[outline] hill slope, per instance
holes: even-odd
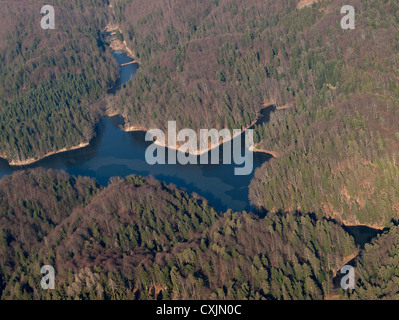
[[[187,299],[321,299],[331,291],[331,279],[345,258],[355,251],[354,240],[335,222],[300,214],[270,215],[262,218],[246,213],[217,213],[201,198],[191,197],[172,186],[167,186],[153,179],[145,179],[133,176],[115,181],[103,190],[91,179],[70,177],[64,173],[36,171],[20,172],[0,181],[0,287],[0,297],[10,299]],[[50,264],[56,268],[56,290],[48,292],[40,288],[40,266]]]

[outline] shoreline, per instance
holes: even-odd
[[[253,150],[249,150],[251,151],[261,153],[265,153],[270,155],[274,158],[278,158],[279,157],[278,153],[272,150],[257,149],[254,147],[249,148]]]
[[[108,32],[108,39],[106,39],[106,41],[109,46],[114,52],[118,51],[122,51],[126,53],[133,61],[130,63],[136,63],[140,64],[139,59],[136,59],[135,55],[133,50],[129,48],[125,39],[123,39],[123,32],[121,29],[119,24],[115,22],[109,22],[105,28],[104,29],[103,33],[107,34]],[[116,15],[112,3],[111,4],[110,2],[109,7],[112,11],[114,17],[114,21]],[[117,31],[118,32],[122,35],[122,40],[118,39],[116,35]]]
[[[87,142],[82,142],[78,145],[69,148],[67,147],[54,151],[49,152],[41,156],[34,157],[23,160],[15,160],[9,161],[8,157],[4,154],[0,155],[0,158],[6,160],[9,166],[14,168],[28,166],[34,164],[51,156],[54,155],[70,151],[81,149],[89,146],[94,136]],[[128,57],[132,59],[131,63],[135,63],[139,64],[139,61],[135,59],[133,51],[128,47],[126,41],[121,41],[115,36],[111,36],[110,42],[106,41],[113,52],[120,51],[124,52]],[[105,27],[104,31],[111,34],[112,33],[118,31],[123,35],[123,33],[119,26],[115,24],[110,23]],[[101,118],[105,116],[109,116],[111,117],[120,114],[118,111],[113,110],[113,108],[109,108],[109,109],[105,111],[103,116]],[[113,10],[112,4],[110,4],[110,8]],[[119,64],[119,69],[121,66]]]
[[[138,63],[139,65],[139,61],[135,58],[134,52],[127,46],[126,40],[122,41],[118,39],[114,33],[118,32],[123,35],[122,30],[117,26],[115,26],[110,24],[105,27],[105,32],[110,34],[109,36],[109,40],[107,39],[106,41],[113,52],[121,51],[127,54],[127,56],[133,60],[134,61],[128,62],[131,63]]]
[[[81,149],[90,146],[90,141],[88,142],[83,142],[78,145],[69,148],[65,147],[61,149],[54,151],[49,152],[40,157],[34,158],[30,158],[20,161],[13,160],[9,162],[6,155],[1,155],[0,158],[6,160],[10,167],[21,167],[28,166],[34,164],[54,155],[66,152]],[[193,154],[194,153],[186,152],[192,155],[199,156],[221,146],[223,144],[231,141],[252,127],[260,120],[260,116],[257,116],[255,120],[251,124],[246,127],[241,129],[241,132],[234,135],[228,140],[219,142],[216,146],[211,146],[204,150],[200,150]],[[146,132],[149,130],[147,128],[138,126],[125,126],[121,129],[127,133],[132,132]],[[272,157],[277,158],[278,154],[274,151],[259,149],[257,149],[253,146],[248,149],[252,152],[266,153],[271,155]],[[120,112],[110,108],[105,112],[104,116],[113,117],[120,115],[125,120],[125,116]],[[169,149],[173,149],[179,152],[180,145],[173,148],[154,140],[154,144]],[[275,107],[271,105],[265,108]]]
[[[90,145],[90,142],[83,142],[76,146],[71,147],[69,148],[65,147],[59,150],[49,152],[42,156],[35,158],[29,158],[25,160],[19,161],[11,160],[13,161],[8,162],[9,166],[14,167],[20,167],[27,166],[33,164],[53,155],[54,155],[70,151],[77,150],[83,148],[84,148]],[[4,160],[8,161],[7,157],[3,155],[0,158],[4,159]]]
[[[345,221],[342,221],[342,225],[346,227],[365,227],[376,230],[382,231],[386,228],[388,227],[374,224],[370,224],[370,225],[358,223],[359,224],[354,223],[356,224],[350,223],[352,224],[346,224]]]
[[[115,22],[116,18],[115,20],[116,15],[114,7],[112,3],[112,1],[110,1],[109,6],[112,12],[114,18],[114,22],[109,22],[105,28],[105,30],[104,28],[105,33],[109,33],[110,39],[109,43],[107,40],[107,42],[109,46],[114,52],[117,51],[123,51],[133,60],[132,63],[139,63],[138,58],[136,61],[135,55],[133,50],[128,47],[126,40],[120,41],[116,36],[116,34],[112,36],[112,32],[113,33],[119,32],[122,36],[123,38],[123,32],[121,29],[119,24]]]
[[[209,152],[216,148],[217,148],[226,143],[231,141],[255,125],[261,119],[261,115],[257,115],[256,119],[252,123],[246,127],[241,129],[241,132],[232,136],[229,140],[223,141],[223,140],[216,145],[210,146],[206,149],[199,149],[196,153],[192,153],[188,151],[186,153],[191,155],[200,156],[205,153]],[[145,128],[145,127],[125,125],[123,129],[126,132],[135,132],[139,131],[148,132],[149,129]],[[260,152],[269,154],[274,157],[278,157],[276,152],[256,149],[252,147],[248,149],[252,152]],[[161,142],[154,141],[154,144],[168,149],[172,149],[178,151],[181,145],[175,147],[171,147],[166,144],[159,143]],[[120,115],[126,121],[126,118],[123,114],[115,110],[109,112],[108,116],[113,116]],[[264,108],[271,108],[275,106],[272,104]]]

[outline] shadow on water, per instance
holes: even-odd
[[[362,248],[364,248],[365,244],[370,242],[373,239],[383,232],[382,230],[376,229],[371,228],[367,226],[343,226],[344,230],[350,234],[355,239],[355,243]]]
[[[260,115],[258,116],[258,120],[256,124],[251,127],[252,130],[256,125],[261,125],[265,123],[269,122],[271,113],[276,111],[276,105],[271,105],[269,106],[264,108],[260,111]]]
[[[139,68],[139,64],[137,63],[132,63],[134,64],[129,64],[122,67],[120,67],[120,76],[117,80],[114,85],[108,92],[110,94],[116,94],[116,92],[120,90],[123,84],[130,80],[132,76],[134,76]],[[117,51],[113,53],[114,58],[115,58],[119,65],[131,62],[133,60],[123,52],[121,51]]]

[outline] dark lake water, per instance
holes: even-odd
[[[88,147],[51,156],[33,164],[29,168],[43,167],[66,171],[70,174],[78,176],[87,176],[95,178],[101,185],[107,185],[110,178],[116,176],[123,177],[133,174],[145,176],[151,175],[158,179],[167,183],[173,183],[179,187],[185,189],[190,193],[195,192],[208,199],[209,203],[219,210],[230,208],[234,210],[252,210],[248,198],[248,187],[253,176],[255,169],[271,158],[269,154],[259,153],[254,153],[253,164],[254,169],[251,175],[239,176],[234,175],[235,164],[229,165],[148,165],[145,159],[145,152],[150,143],[145,141],[145,132],[135,132],[127,133],[120,129],[124,122],[120,116],[103,118],[97,126],[97,135]],[[121,67],[121,78],[115,86],[119,87],[129,80],[136,72],[138,68],[137,63]],[[0,177],[22,169],[10,167],[3,159],[0,163]],[[114,56],[120,65],[131,60],[124,53],[116,52]],[[268,112],[265,112],[263,121],[268,121]]]
[[[377,229],[375,229],[365,226],[345,226],[344,228],[349,234],[353,236],[356,242],[356,244],[362,248],[364,248],[365,244],[370,243],[372,239],[376,237],[380,234],[382,233],[382,231]]]

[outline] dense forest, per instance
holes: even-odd
[[[372,226],[393,228],[389,233],[363,252],[358,263],[362,270],[360,286],[349,298],[397,298],[395,286],[395,249],[399,240],[390,221],[398,219],[399,203],[399,124],[398,90],[399,6],[397,2],[380,0],[365,1],[357,0],[350,4],[356,8],[356,29],[344,31],[340,27],[342,1],[320,1],[312,6],[300,10],[296,9],[297,1],[200,1],[186,6],[178,1],[139,2],[140,1],[114,1],[120,9],[118,15],[126,40],[143,62],[140,74],[122,93],[120,107],[129,122],[164,128],[166,118],[174,119],[177,113],[181,126],[190,126],[195,129],[212,126],[233,128],[248,125],[262,107],[273,103],[282,108],[271,114],[271,121],[256,126],[255,139],[259,149],[272,152],[278,156],[258,169],[250,188],[250,197],[253,204],[272,213],[285,212],[314,212],[318,217],[328,216],[350,225],[364,224]]]
[[[101,31],[115,17],[123,33],[118,35],[134,52],[142,67],[134,80],[127,83],[118,94],[114,105],[125,117],[127,126],[167,128],[167,120],[177,120],[179,128],[233,128],[246,127],[255,120],[264,106],[274,104],[287,109],[274,111],[269,122],[256,126],[255,139],[259,149],[272,151],[279,156],[259,169],[250,187],[250,199],[255,206],[274,212],[296,211],[321,213],[349,224],[364,224],[382,227],[398,216],[399,182],[398,154],[399,150],[397,58],[399,4],[388,0],[356,1],[356,29],[343,31],[340,26],[342,0],[320,1],[309,7],[297,9],[298,1],[228,0],[186,2],[182,0],[168,1],[112,0],[110,9],[107,2],[57,1],[55,7],[69,10],[56,10],[59,28],[45,35],[37,22],[40,18],[40,12],[24,9],[23,2],[2,4],[2,15],[6,31],[1,31],[0,54],[4,61],[0,68],[0,126],[0,154],[14,163],[87,142],[93,137],[95,124],[107,106],[103,95],[117,77],[115,62],[103,43]]]
[[[0,179],[0,299],[325,299],[334,294],[333,279],[343,264],[356,255],[356,291],[340,292],[341,298],[354,299],[397,298],[399,175],[399,58],[399,3],[391,0],[352,0],[356,11],[356,29],[343,31],[340,27],[342,0],[324,0],[298,10],[299,0],[109,0],[54,0],[57,29],[49,32],[40,28],[40,5],[35,1],[0,1],[0,156],[17,163],[89,141],[95,134],[94,128],[110,102],[125,118],[127,126],[166,129],[168,120],[177,120],[179,128],[241,128],[253,123],[265,106],[276,105],[269,122],[255,125],[256,148],[263,152],[272,152],[276,156],[257,170],[251,183],[249,196],[259,215],[249,212],[218,212],[203,198],[154,179],[135,176],[112,178],[108,186],[100,186],[94,178],[68,176],[66,172],[40,169],[20,171]],[[116,21],[121,29],[116,36],[131,48],[140,64],[139,73],[110,99],[106,94],[117,78],[118,67],[104,41],[104,27]],[[385,229],[382,235],[360,249],[343,225],[368,225]],[[56,290],[45,291],[40,288],[40,267],[47,263],[56,269]]]
[[[340,19],[339,10],[341,1],[320,2],[315,8],[302,9],[307,12],[317,12],[318,17],[299,35],[289,31],[292,22],[287,18],[282,23],[285,36],[277,30],[273,39],[276,47],[284,47],[288,55],[283,55],[274,65],[281,64],[279,76],[284,78],[295,91],[295,109],[279,111],[271,115],[271,122],[257,127],[257,139],[261,149],[272,150],[280,156],[261,168],[252,182],[250,196],[254,204],[272,211],[298,210],[306,212],[315,212],[339,219],[348,224],[364,224],[381,227],[389,225],[390,221],[398,218],[399,204],[399,155],[398,60],[398,47],[399,7],[397,2],[387,1],[357,1],[353,4],[357,10],[355,30],[342,31],[336,22]]]
[[[398,285],[399,249],[399,228],[397,224],[392,223],[387,231],[369,244],[366,244],[365,249],[355,261],[356,278],[355,289],[347,292],[342,292],[343,298],[356,300],[360,299],[365,300],[397,300],[399,297]]]
[[[55,30],[43,30],[39,24],[42,18],[40,1],[1,1],[0,6],[0,58],[2,62],[0,68],[0,155],[13,163],[19,163],[32,158],[39,158],[51,152],[88,142],[94,135],[94,127],[106,106],[102,100],[107,89],[116,81],[118,68],[115,61],[103,42],[101,31],[109,19],[109,11],[105,1],[82,1],[62,0],[52,1],[56,14],[55,18],[57,26]]]
[[[129,125],[161,128],[166,130],[167,124],[166,119],[176,120],[181,128],[191,128],[195,130],[202,128],[237,128],[246,127],[254,121],[265,103],[267,105],[275,101],[282,103],[292,98],[292,94],[281,89],[277,80],[268,76],[276,70],[267,69],[264,63],[271,50],[269,45],[270,39],[263,39],[258,36],[265,32],[275,24],[275,15],[284,14],[296,8],[293,1],[289,6],[287,1],[269,1],[270,6],[259,0],[241,1],[197,1],[188,3],[184,0],[170,1],[130,1],[116,0],[112,1],[125,40],[135,53],[141,64],[140,73],[122,91],[119,98],[119,108]]]
[[[271,116],[271,121],[256,126],[255,138],[258,149],[271,152],[278,156],[258,170],[250,188],[250,199],[255,206],[271,211],[292,211],[313,212],[338,219],[348,224],[365,224],[378,227],[388,226],[391,220],[398,217],[399,188],[399,122],[398,93],[399,3],[386,0],[358,0],[351,3],[356,9],[356,30],[342,30],[340,9],[345,3],[340,0],[320,1],[309,7],[297,9],[299,1],[229,0],[186,2],[182,0],[163,1],[113,0],[113,4],[126,41],[141,62],[140,73],[119,94],[119,108],[130,126],[166,128],[168,120],[177,120],[179,128],[236,128],[248,126],[265,106],[275,104],[279,107]]]
[[[346,258],[356,250],[353,238],[336,222],[300,214],[270,214],[260,217],[244,212],[232,212],[218,213],[203,199],[195,195],[190,196],[172,185],[166,185],[154,179],[131,176],[124,179],[114,179],[108,187],[102,189],[93,179],[70,177],[66,173],[37,169],[33,171],[21,171],[0,180],[0,295],[2,299],[236,299],[322,299],[332,291],[331,279]],[[56,272],[56,289],[48,291],[40,289],[40,267],[45,264],[54,265]]]
[[[113,0],[125,39],[142,62],[141,71],[120,93],[120,109],[130,126],[165,128],[168,120],[176,120],[181,128],[229,128],[246,127],[254,120],[261,109],[272,103],[279,107],[271,116],[270,122],[256,125],[255,138],[258,149],[268,151],[278,156],[258,170],[250,188],[250,199],[255,206],[271,211],[296,211],[321,213],[349,224],[365,224],[381,228],[398,216],[399,190],[399,122],[398,93],[399,3],[386,0],[358,0],[351,4],[356,8],[356,29],[343,31],[340,27],[342,0],[321,1],[310,7],[297,10],[297,1],[222,0],[218,1],[196,1],[189,4],[182,0],[168,1],[131,1]]]

